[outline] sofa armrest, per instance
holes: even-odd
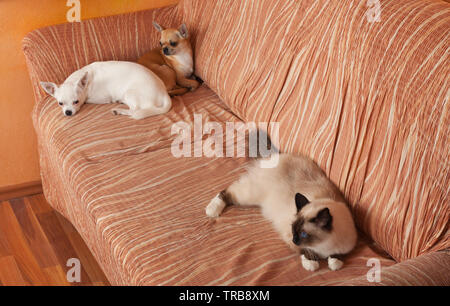
[[[119,15],[86,20],[78,23],[67,23],[38,29],[27,34],[22,43],[25,56],[35,96],[36,101],[41,101],[45,94],[39,86],[39,81],[50,81],[61,84],[71,73],[92,62],[110,60],[125,60],[132,61],[148,50],[157,46],[159,34],[152,25],[153,20],[166,26],[178,26],[181,22],[177,6],[169,6],[162,8],[142,11]]]
[[[415,258],[398,263],[381,270],[380,277],[380,282],[369,282],[366,276],[355,278],[340,285],[361,286],[373,285],[386,286],[450,286],[450,250],[447,249],[422,255]]]

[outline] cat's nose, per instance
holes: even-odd
[[[72,116],[72,114],[73,114],[71,110],[66,110],[65,113],[66,116]]]

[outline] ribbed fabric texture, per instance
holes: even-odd
[[[331,272],[322,264],[321,270],[311,273],[301,269],[300,258],[287,248],[257,209],[230,208],[217,221],[207,218],[203,210],[210,200],[243,172],[247,160],[243,158],[174,158],[170,152],[172,124],[182,120],[193,128],[195,114],[201,114],[204,122],[237,122],[246,121],[279,122],[281,151],[305,154],[314,159],[347,197],[359,228],[399,262],[450,247],[448,225],[449,215],[449,74],[450,4],[440,1],[381,1],[381,22],[369,23],[365,1],[338,0],[272,1],[267,0],[215,1],[184,0],[177,6],[54,26],[33,31],[24,40],[24,49],[36,98],[33,119],[38,138],[42,177],[46,199],[72,222],[85,240],[113,284],[164,285],[263,285],[346,284],[363,279],[370,267],[366,266],[368,258],[379,258],[384,268],[394,272],[405,267],[376,253],[367,240],[361,238],[355,251],[348,256],[341,271]],[[39,81],[61,82],[72,72],[91,62],[99,60],[134,60],[157,44],[159,38],[151,23],[154,19],[164,26],[177,26],[184,20],[192,34],[196,72],[206,83],[196,91],[173,99],[173,108],[168,114],[139,121],[109,114],[114,105],[87,105],[73,118],[63,118],[59,106],[40,89]],[[398,275],[406,283],[422,283],[424,275],[439,275],[443,266],[433,265],[423,270],[419,267]],[[438,256],[449,267],[448,256]],[[447,275],[437,283],[450,282]]]

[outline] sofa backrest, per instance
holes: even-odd
[[[448,230],[450,177],[449,170],[449,139],[450,132],[449,97],[449,74],[450,4],[443,1],[431,0],[378,1],[342,0],[245,0],[182,0],[179,5],[186,23],[191,31],[195,52],[195,71],[244,121],[280,122],[280,145],[283,152],[303,153],[314,159],[344,193],[351,206],[358,225],[397,260],[411,258],[424,253],[450,247]]]
[[[154,20],[168,27],[174,27],[180,24],[180,15],[176,6],[170,6],[162,8],[147,10],[112,16],[89,19],[78,22],[60,24],[37,29],[27,34],[23,41],[23,49],[29,70],[35,96],[38,103],[47,95],[39,85],[39,81],[51,81],[60,84],[73,72],[95,61],[117,60],[136,61],[138,57],[159,45],[159,34],[152,24]]]

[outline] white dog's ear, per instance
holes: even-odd
[[[45,92],[46,92],[50,95],[54,97],[55,92],[57,88],[57,85],[55,83],[49,82],[40,82],[41,87],[43,88]]]
[[[185,24],[183,23],[178,30],[182,38],[187,39],[189,35],[188,30]]]
[[[157,31],[158,30],[160,32],[164,31],[165,29],[157,23],[158,22],[153,21],[153,24]]]
[[[77,84],[80,89],[84,89],[86,86],[88,82],[88,79],[89,75],[87,71],[83,76],[78,82],[78,84]]]

